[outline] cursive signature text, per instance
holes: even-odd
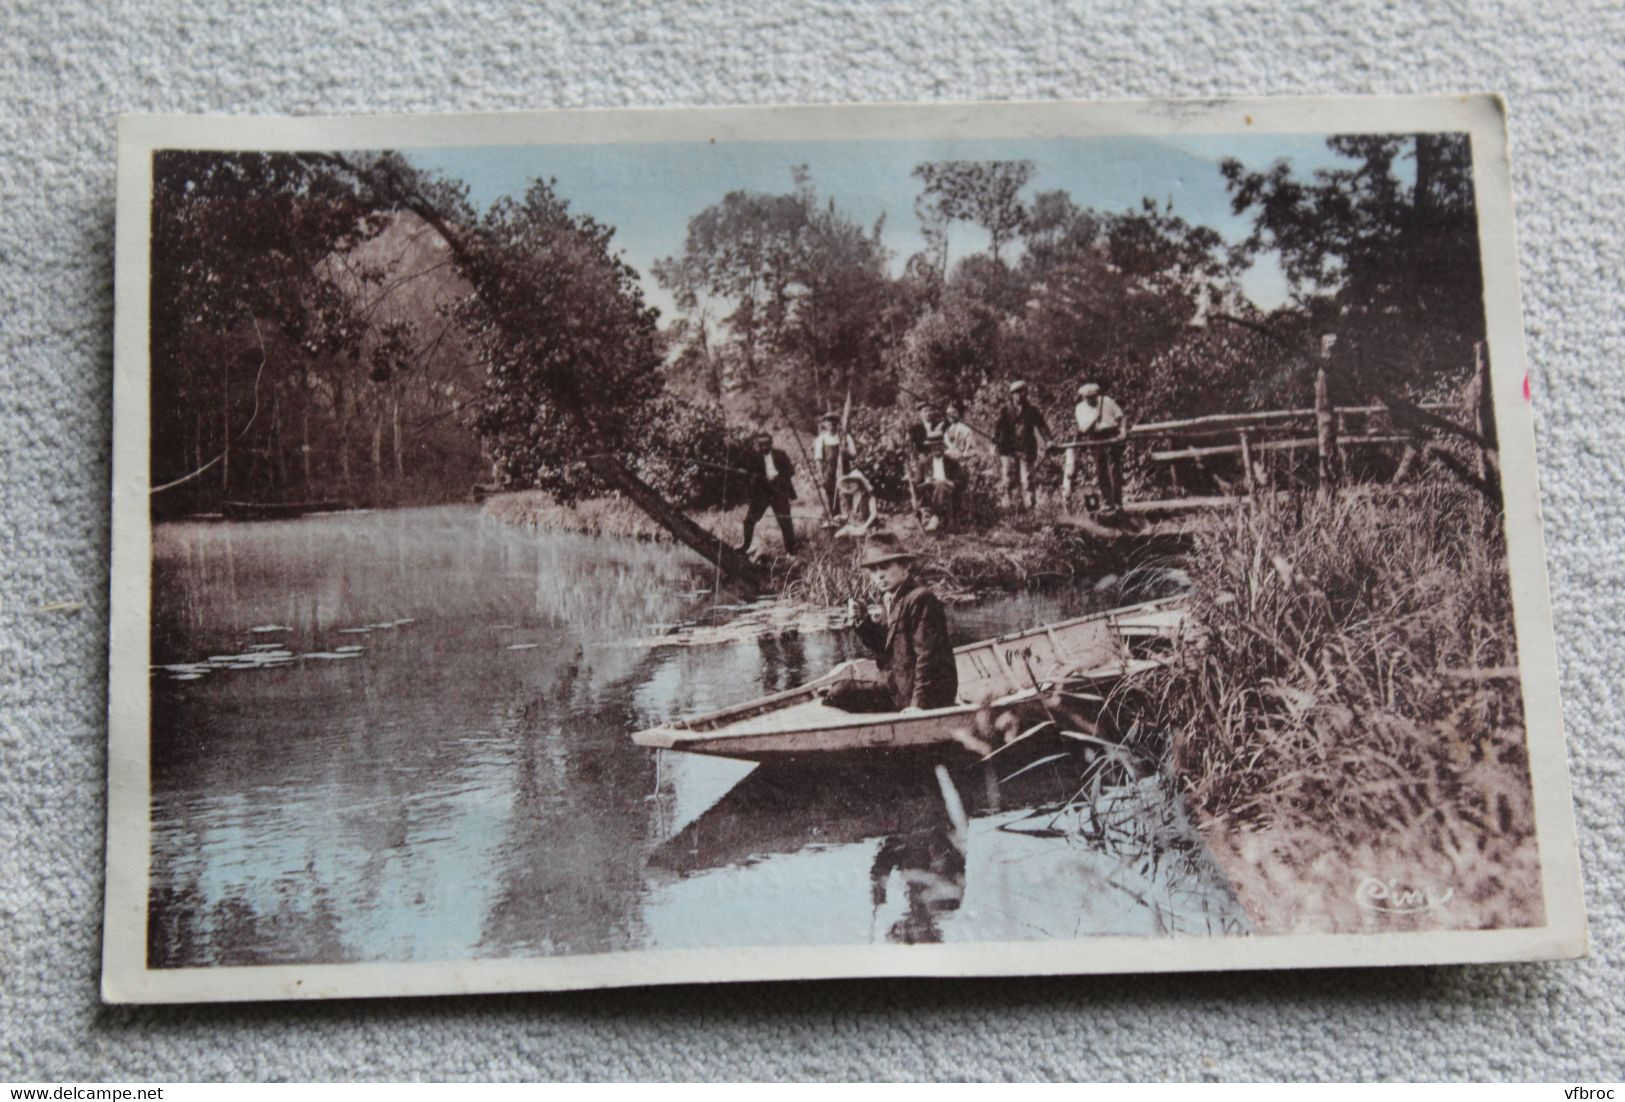
[[[1399,914],[1415,914],[1441,908],[1453,898],[1454,888],[1446,888],[1442,894],[1432,889],[1401,884],[1393,879],[1384,880],[1369,876],[1361,879],[1354,892],[1356,905],[1369,910]]]

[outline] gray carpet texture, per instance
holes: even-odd
[[[0,1080],[440,1078],[1533,1078],[1583,1081],[1624,1076],[1625,816],[1621,816],[1621,546],[1625,541],[1625,381],[1621,369],[1625,12],[1619,4],[1215,2],[1170,5],[719,0],[702,4],[544,4],[386,0],[318,2],[15,0],[0,7],[0,349],[4,515],[0,612]],[[770,984],[543,996],[107,1010],[98,1001],[103,846],[112,353],[115,116],[120,112],[321,113],[859,101],[1178,97],[1227,94],[1456,92],[1503,91],[1510,103],[1522,281],[1565,716],[1594,950],[1587,961],[1522,966],[1031,980]]]

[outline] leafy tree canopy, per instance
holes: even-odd
[[[1250,171],[1234,158],[1221,164],[1236,214],[1252,212],[1255,227],[1243,250],[1249,255],[1276,248],[1309,331],[1337,335],[1335,358],[1355,390],[1401,390],[1416,394],[1453,389],[1473,367],[1473,345],[1484,336],[1483,295],[1469,140],[1462,134],[1333,136],[1327,145],[1353,162],[1349,167],[1318,171],[1310,181],[1300,178],[1284,160],[1263,171]]]

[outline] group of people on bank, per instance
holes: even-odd
[[[1027,382],[1012,381],[990,432],[966,422],[961,405],[920,400],[909,428],[909,452],[903,472],[914,511],[924,532],[944,532],[960,518],[970,486],[969,467],[985,460],[989,444],[995,461],[1003,508],[1031,509],[1036,505],[1035,472],[1043,458],[1063,452],[1062,506],[1070,507],[1085,452],[1095,465],[1099,507],[1108,513],[1122,507],[1122,450],[1128,424],[1120,406],[1093,381],[1078,385],[1074,409],[1075,437],[1057,442],[1044,415],[1031,401]],[[879,530],[883,522],[872,481],[858,466],[859,449],[839,414],[821,416],[812,454],[826,524],[839,537],[864,538]],[[778,524],[787,554],[795,552],[796,540],[790,504],[796,500],[791,459],[765,430],[753,438],[757,459],[751,471],[741,550],[750,551],[757,525],[770,509]]]

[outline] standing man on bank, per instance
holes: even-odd
[[[831,520],[840,515],[840,504],[838,498],[838,482],[845,471],[851,469],[857,455],[855,443],[850,433],[841,434],[841,415],[831,412],[821,417],[813,451],[814,461],[818,468],[819,488],[824,497]]]
[[[839,684],[826,695],[825,704],[854,712],[892,712],[947,707],[956,703],[958,686],[957,670],[942,601],[913,575],[914,556],[892,538],[872,537],[860,566],[867,574],[871,585],[881,592],[885,611],[885,624],[870,619],[867,602],[854,599],[848,602],[852,626],[886,676],[885,686]]]
[[[1032,509],[1036,503],[1032,482],[1032,474],[1042,450],[1047,449],[1051,436],[1050,429],[1042,414],[1028,399],[1028,387],[1024,381],[1017,380],[1009,384],[1008,400],[1001,410],[994,428],[994,445],[1000,461],[1003,502],[1008,508],[1011,489],[1019,484],[1020,508]]]
[[[747,465],[750,473],[747,489],[747,509],[744,520],[741,552],[749,553],[757,523],[771,507],[780,529],[786,554],[795,554],[796,544],[790,507],[796,496],[792,481],[794,469],[786,453],[774,447],[772,435],[764,430],[752,438],[756,457]]]
[[[1088,381],[1078,387],[1075,415],[1079,441],[1095,444],[1089,449],[1093,454],[1102,506],[1108,510],[1120,509],[1122,501],[1122,458],[1127,426],[1123,411],[1111,397],[1103,395],[1098,384]],[[1079,447],[1069,447],[1066,452],[1062,492],[1063,502],[1070,505],[1074,477],[1078,461]]]

